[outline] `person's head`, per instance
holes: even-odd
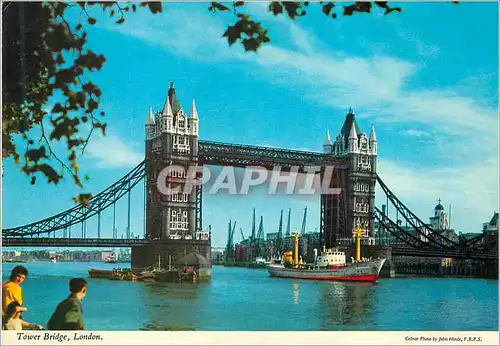
[[[80,300],[81,300],[86,296],[87,290],[87,282],[85,279],[81,278],[74,278],[70,280],[69,284],[70,292],[74,295]]]
[[[25,280],[28,275],[28,270],[23,266],[17,266],[13,268],[11,272],[10,281],[11,281],[19,285]]]
[[[21,312],[27,311],[27,309],[26,308],[21,306],[17,301],[12,301],[7,307],[5,313],[5,319],[9,319],[13,318],[15,319],[20,318]]]

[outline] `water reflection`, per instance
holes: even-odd
[[[299,303],[299,284],[297,283],[293,283],[292,288],[293,286],[293,303],[296,305],[300,304]]]
[[[191,284],[193,283],[150,283],[143,286],[141,301],[145,305],[147,313],[147,320],[145,320],[141,330],[155,330],[160,331],[185,330],[194,330],[199,329],[200,323],[200,316],[193,312],[198,311],[202,311],[204,293],[208,287],[209,283]]]
[[[367,283],[355,283],[333,282],[328,282],[323,287],[322,294],[323,292],[325,315],[324,328],[330,330],[341,329],[341,325],[357,325],[366,324],[366,320],[370,318],[373,312],[372,308],[375,285]]]
[[[144,292],[146,300],[160,301],[165,299],[165,298],[177,300],[195,300],[199,298],[207,284],[178,283],[160,283],[157,282],[153,283],[148,283],[144,284]]]

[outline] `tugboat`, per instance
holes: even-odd
[[[271,263],[262,257],[257,257],[251,262],[247,264],[248,268],[265,268]]]
[[[346,254],[337,248],[326,249],[323,246],[323,253],[315,258],[314,264],[304,264],[299,260],[298,251],[299,236],[296,232],[294,242],[294,258],[287,253],[288,256],[284,256],[281,264],[271,264],[267,266],[270,277],[275,277],[295,279],[323,280],[336,281],[349,281],[376,282],[379,277],[380,271],[386,260],[385,258],[371,259],[362,259],[360,255],[360,240],[363,230],[358,227],[353,233],[356,238],[356,257],[352,259],[349,264],[346,260]]]
[[[118,258],[116,257],[118,257],[114,251],[111,255],[106,258],[104,262],[109,264],[110,263],[114,264],[118,263]]]

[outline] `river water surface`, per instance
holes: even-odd
[[[213,278],[208,283],[192,284],[170,284],[112,281],[105,279],[89,279],[87,270],[91,268],[112,269],[112,264],[85,262],[29,262],[23,264],[29,269],[29,277],[23,285],[25,305],[29,310],[24,316],[26,320],[45,325],[58,302],[68,295],[68,280],[73,277],[85,277],[89,283],[89,291],[83,303],[86,330],[187,330],[210,331],[273,331],[368,330],[378,331],[385,330],[403,331],[410,330],[461,330],[465,331],[498,330],[498,281],[472,278],[414,278],[380,279],[377,284],[320,282],[270,278],[266,270],[256,269],[213,267]],[[14,263],[2,263],[3,282],[7,280]]]

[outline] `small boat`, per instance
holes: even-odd
[[[113,270],[107,270],[93,269],[89,269],[88,272],[90,277],[93,278],[109,278],[113,274]]]
[[[140,281],[150,282],[155,281],[162,281],[167,272],[167,270],[161,267],[161,258],[159,254],[158,257],[158,263],[157,267],[153,266],[140,272],[137,278]]]
[[[248,263],[247,267],[250,268],[265,268],[271,263],[268,261],[266,261],[266,259],[262,257],[256,257],[252,262]]]
[[[56,259],[57,258],[53,257],[51,258],[50,259],[51,264],[52,263],[56,263]]]
[[[120,272],[116,271],[114,271],[108,278],[111,280],[123,280],[124,276],[124,274]]]
[[[327,249],[323,248],[323,253],[315,258],[314,264],[303,264],[298,258],[298,241],[299,235],[295,233],[295,240],[294,259],[291,252],[284,254],[281,264],[271,264],[267,266],[269,274],[272,277],[295,279],[323,280],[336,281],[351,281],[374,282],[378,280],[380,272],[386,260],[385,258],[373,259],[365,259],[360,257],[360,238],[362,230],[358,228],[354,233],[356,237],[356,258],[348,263],[346,260],[346,254],[338,248]]]
[[[127,281],[137,281],[138,277],[137,275],[131,272],[128,272],[122,275],[122,280]]]
[[[118,263],[118,257],[116,253],[114,252],[103,261],[106,263],[114,263],[114,264]]]
[[[126,280],[135,281],[135,279],[131,279],[134,275],[131,271],[130,269],[122,269],[116,268],[112,270],[90,269],[88,270],[89,276],[92,278],[104,278],[114,280]]]

